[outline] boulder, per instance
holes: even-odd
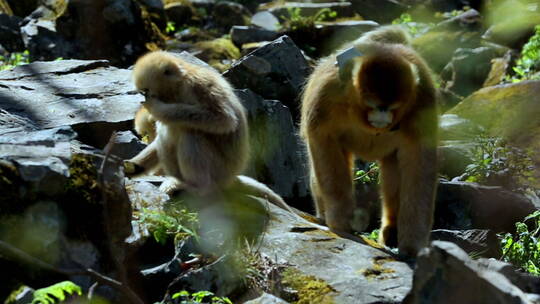
[[[453,243],[438,241],[433,241],[431,246],[421,251],[417,258],[417,264],[414,276],[412,289],[402,303],[407,304],[414,304],[425,303],[436,304],[473,303],[508,304],[512,303],[521,304],[531,303],[525,293],[513,284],[504,276],[497,272],[485,269],[469,257],[466,252]]]
[[[304,158],[305,154],[299,139],[289,109],[280,102],[273,100],[265,100],[250,90],[235,90],[247,110],[250,129],[250,139],[251,155],[250,164],[246,173],[269,186],[286,200],[295,205],[301,203],[300,201],[309,199]],[[302,209],[310,209],[311,206],[302,206]]]
[[[271,31],[261,28],[246,26],[238,26],[234,25],[236,26],[231,27],[230,33],[231,39],[236,45],[240,47],[244,44],[253,42],[270,41],[277,39],[281,35],[275,31]]]
[[[98,147],[103,147],[109,139],[111,132],[115,130],[127,130],[131,128],[134,114],[139,107],[144,97],[136,92],[131,80],[130,71],[111,67],[107,61],[62,60],[53,62],[36,62],[0,72],[0,108],[11,114],[27,118],[39,128],[52,128],[62,126],[73,126],[79,135],[79,139],[88,144]]]
[[[497,49],[488,47],[480,47],[473,49],[466,49],[458,48],[455,52],[451,60],[441,72],[441,77],[443,81],[442,86],[462,96],[467,96],[482,87],[488,76],[491,69],[491,60],[503,54],[498,54]]]
[[[390,23],[399,16],[407,10],[407,6],[403,5],[400,1],[390,0],[358,0],[356,1],[352,1],[352,10],[357,13],[361,16],[366,19],[373,20],[381,24]]]
[[[222,74],[238,89],[248,88],[265,99],[276,100],[280,101],[293,111],[293,116],[295,119],[299,117],[298,108],[298,96],[299,96],[306,78],[310,70],[309,66],[301,51],[290,38],[286,36],[282,36],[271,43],[267,44],[243,57],[234,63],[229,70],[226,71]]]
[[[265,3],[259,6],[259,10],[267,9],[271,13],[278,18],[282,20],[286,20],[291,18],[290,14],[290,10],[298,10],[299,15],[303,17],[308,17],[317,15],[321,10],[326,9],[336,12],[338,17],[350,17],[354,16],[354,12],[352,9],[351,2],[344,1],[340,2],[322,2],[318,3],[300,2],[285,2],[275,1],[273,2]]]
[[[357,242],[341,238],[332,233],[315,229],[301,221],[288,212],[269,204],[270,219],[259,251],[262,256],[269,259],[272,263],[286,266],[281,275],[283,285],[297,291],[288,295],[283,293],[276,295],[290,302],[305,303],[365,303],[400,303],[411,288],[412,269],[405,263],[399,261],[384,251],[367,245],[363,242]]]
[[[497,236],[493,231],[485,229],[457,230],[436,229],[431,232],[431,240],[445,241],[453,243],[459,246],[463,250],[473,257],[478,257],[480,256],[485,257],[500,258],[501,254],[501,250],[500,241]]]
[[[481,229],[488,229],[497,233],[502,232],[508,232],[513,233],[515,230],[515,223],[522,220],[528,215],[540,208],[540,203],[538,199],[509,191],[500,187],[490,186],[484,186],[473,183],[449,181],[440,180],[438,187],[435,212],[434,229],[449,229],[458,230]]]
[[[540,101],[537,97],[540,92],[540,81],[523,81],[518,83],[498,85],[484,88],[477,91],[446,113],[458,115],[463,118],[468,119],[484,128],[487,135],[504,139],[508,144],[529,152],[529,155],[535,164],[540,164],[540,110],[539,103]],[[539,175],[538,170],[535,170],[532,176],[538,179]],[[529,180],[534,185],[539,185],[538,180]]]
[[[6,14],[0,14],[0,46],[4,48],[7,52],[21,52],[25,49],[21,34],[21,30],[19,24],[23,20],[16,16],[10,16]]]
[[[249,10],[241,4],[236,2],[228,1],[218,1],[214,6],[212,13],[212,19],[216,24],[218,26],[227,30],[229,30],[232,26],[237,25],[249,25],[251,18],[251,14]]]

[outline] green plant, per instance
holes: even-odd
[[[212,292],[208,291],[201,291],[190,294],[189,292],[184,290],[184,291],[179,292],[172,295],[172,299],[179,299],[181,300],[180,304],[201,303],[205,301],[204,303],[215,304],[233,304],[231,300],[226,297],[221,297],[215,296]],[[210,300],[210,302],[207,301]]]
[[[377,163],[369,163],[368,168],[365,170],[357,170],[355,173],[354,181],[357,182],[364,184],[369,184],[378,183],[379,177],[378,179],[380,169],[379,168]]]
[[[513,68],[514,75],[512,76],[506,75],[505,79],[507,82],[511,82],[515,83],[523,80],[536,79],[540,79],[540,74],[537,73],[540,67],[540,25],[535,26],[535,33],[523,47],[521,53],[520,57]]]
[[[419,29],[417,25],[413,22],[411,15],[407,13],[403,13],[400,17],[393,20],[391,24],[400,24],[404,25],[411,35],[413,36],[419,33]]]
[[[196,236],[195,231],[198,221],[196,214],[187,211],[187,209],[179,208],[181,209],[175,208],[167,211],[167,212],[144,209],[138,214],[138,220],[143,226],[147,228],[157,242],[164,245],[170,236],[176,236],[181,238],[185,238],[191,236]]]
[[[315,14],[311,16],[303,16],[301,13],[301,8],[297,7],[287,7],[288,16],[284,18],[284,27],[294,31],[305,29],[310,29],[315,27],[315,23],[318,22],[335,19],[338,13],[328,8],[324,8],[320,10]]]
[[[502,251],[502,260],[513,264],[534,275],[540,275],[540,244],[539,240],[540,224],[540,211],[535,211],[535,212],[526,217],[523,222],[517,222],[515,235],[508,233],[501,235],[500,234]],[[532,228],[531,232],[528,228]]]
[[[70,281],[64,281],[45,288],[38,289],[34,292],[33,297],[32,304],[51,304],[58,303],[66,299],[66,294],[69,295],[76,294],[80,296],[82,293],[81,288],[77,285]]]
[[[26,50],[23,52],[18,52],[12,53],[8,56],[4,56],[0,55],[0,71],[3,70],[10,69],[16,66],[29,63],[29,52],[30,51]]]
[[[375,229],[370,233],[369,234],[367,233],[363,234],[365,237],[376,242],[378,241],[379,237],[380,230],[379,229]]]
[[[526,185],[528,181],[533,180],[534,167],[533,162],[529,155],[518,148],[510,146],[501,138],[491,137],[481,135],[476,138],[476,144],[471,152],[472,163],[467,166],[463,176],[465,181],[482,183],[484,184],[505,186],[511,189],[518,189],[522,185]]]
[[[166,25],[165,33],[166,32],[168,34],[176,32],[176,29],[175,22],[171,21],[168,21]]]

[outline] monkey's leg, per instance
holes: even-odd
[[[354,206],[354,198],[351,173],[352,157],[350,153],[343,150],[337,142],[330,140],[322,141],[309,141],[310,153],[312,159],[315,176],[320,196],[323,200],[325,218],[327,226],[332,230],[336,232],[349,232],[351,229],[351,223]]]
[[[398,231],[398,246],[400,253],[411,256],[415,256],[422,247],[427,246],[433,221],[434,205],[434,200],[436,188],[436,152],[435,148],[429,148],[421,147],[419,144],[415,145],[408,144],[403,146],[400,150],[398,156],[401,174],[400,193],[400,206],[397,225]]]
[[[312,197],[315,203],[316,214],[317,218],[323,221],[324,223],[325,219],[325,211],[324,206],[325,204],[320,191],[316,178],[314,174],[314,170],[312,167],[310,170],[310,186]]]
[[[126,170],[126,174],[131,176],[143,173],[154,168],[158,165],[159,161],[157,150],[157,145],[156,140],[150,144],[138,154],[134,157],[126,161],[129,165],[130,162],[136,166],[130,167],[132,166],[125,165]]]
[[[381,225],[379,237],[379,243],[392,247],[397,247],[397,222],[399,211],[399,189],[401,180],[396,153],[392,153],[379,161],[381,186],[382,206],[382,212]]]

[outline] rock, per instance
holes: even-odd
[[[366,32],[376,29],[380,25],[376,22],[367,20],[349,20],[345,21],[327,22],[323,24],[316,24],[316,37],[320,37],[321,41],[314,43],[318,46],[317,52],[324,55],[328,55],[347,42],[352,41],[356,39]]]
[[[56,32],[56,26],[54,21],[41,19],[32,19],[20,29],[25,49],[29,50],[31,61],[50,61],[59,58],[71,58],[77,55],[75,53],[74,45]]]
[[[476,24],[476,23],[462,25],[460,15],[453,19],[444,22],[413,39],[413,45],[416,49],[428,63],[435,73],[440,72],[453,56],[454,52],[457,48],[476,48],[480,46],[480,39],[481,33]]]
[[[468,119],[466,119],[455,114],[443,114],[440,118],[440,136],[441,140],[445,141],[452,140],[471,140],[485,132],[485,129],[481,126]]]
[[[432,30],[437,31],[458,30],[462,30],[477,31],[482,29],[482,18],[479,12],[474,9],[470,9],[454,17],[448,19],[437,24]]]
[[[443,81],[442,86],[462,96],[467,96],[483,86],[491,69],[491,60],[502,54],[498,54],[496,49],[487,47],[480,47],[475,49],[464,49],[460,48],[456,50],[451,61],[446,66],[441,73],[441,77]]]
[[[434,226],[433,229],[447,229],[458,230],[481,229],[489,229],[496,233],[503,232],[515,232],[515,222],[521,221],[528,215],[540,208],[540,203],[521,194],[511,192],[500,187],[488,186],[483,186],[473,183],[448,181],[440,180],[438,188],[436,202]]]
[[[262,28],[266,30],[273,31],[278,31],[280,28],[280,23],[277,17],[275,16],[271,13],[267,11],[262,11],[253,15],[251,19],[251,24]]]
[[[25,49],[21,34],[19,23],[23,20],[16,16],[10,16],[6,14],[0,14],[0,44],[6,51],[11,52],[21,52]]]
[[[242,4],[230,1],[220,1],[216,3],[212,12],[213,19],[219,27],[226,28],[224,29],[229,30],[232,26],[237,25],[249,25],[251,18],[251,14],[249,10],[245,7]]]
[[[540,14],[537,9],[521,1],[515,0],[509,0],[490,4],[488,9],[485,10],[488,15],[488,19],[491,25],[482,37],[486,40],[507,46],[511,48],[518,49],[523,45],[534,32],[535,26],[540,23]]]
[[[337,16],[342,17],[350,17],[354,16],[354,12],[352,9],[351,2],[344,1],[342,2],[322,2],[318,3],[300,2],[285,2],[275,1],[273,2],[265,3],[259,6],[259,10],[263,10],[267,8],[267,10],[279,19],[284,20],[291,18],[289,10],[299,10],[299,15],[303,17],[315,16],[319,12],[324,9],[328,9],[337,13]]]
[[[223,74],[237,89],[249,88],[265,99],[270,99],[279,100],[293,111],[293,117],[298,118],[298,98],[310,69],[305,58],[300,50],[289,37],[283,36],[258,49],[237,61]]]
[[[7,2],[11,8],[15,16],[22,17],[24,17],[30,14],[38,5],[39,1],[37,0],[7,0]]]
[[[231,28],[230,32],[231,38],[234,44],[240,47],[244,44],[252,42],[268,41],[272,41],[276,39],[281,35],[277,32],[267,30],[260,28],[245,26],[236,26],[236,25]]]
[[[496,234],[492,231],[483,229],[461,230],[454,230],[436,229],[431,232],[431,240],[451,242],[457,245],[470,256],[479,257],[477,256],[487,257],[500,258],[501,254],[500,242]]]
[[[381,24],[390,23],[395,19],[399,17],[407,8],[406,6],[394,0],[362,0],[358,1],[351,1],[352,5],[352,10],[360,15],[366,19],[373,20]]]
[[[524,292],[514,285],[502,275],[494,271],[483,269],[456,245],[448,242],[434,241],[430,247],[421,251],[417,258],[417,267],[414,274],[413,288],[402,303],[406,304],[427,303],[437,304],[470,303],[494,303],[507,304],[514,303],[525,304],[529,302]]]
[[[540,129],[539,125],[540,109],[538,105],[539,100],[536,98],[540,92],[540,81],[523,81],[518,83],[498,85],[484,88],[475,92],[452,109],[446,113],[451,114],[455,114],[463,118],[468,119],[481,126],[486,130],[486,135],[504,139],[510,145],[521,149],[524,151],[530,151],[530,156],[533,162],[537,164],[540,163]],[[533,177],[538,178],[539,174],[538,170],[534,170]],[[538,185],[540,181],[530,180],[533,185]]]
[[[111,154],[115,155],[123,159],[129,159],[135,156],[147,146],[147,145],[140,141],[138,137],[130,131],[123,131],[116,133],[115,139],[113,148],[111,150]]]
[[[244,304],[286,304],[289,303],[273,295],[267,293],[263,293],[261,296],[255,299],[244,302]]]
[[[484,82],[483,87],[487,87],[497,85],[503,82],[503,81],[510,71],[512,62],[513,62],[515,56],[515,52],[507,51],[503,57],[495,58],[491,60],[491,68],[489,73]]]
[[[381,250],[356,242],[338,237],[335,234],[314,229],[299,221],[289,213],[273,205],[269,205],[270,219],[259,252],[274,263],[286,266],[282,277],[284,281],[283,285],[296,288],[298,299],[290,300],[299,303],[400,303],[410,288],[412,272],[408,265],[395,259]],[[279,296],[289,301],[285,294]]]
[[[62,126],[73,126],[79,135],[79,139],[88,144],[98,147],[102,147],[108,142],[111,132],[115,130],[126,130],[131,128],[134,115],[144,98],[136,92],[131,80],[131,71],[110,67],[107,61],[62,60],[51,62],[36,62],[9,70],[0,72],[0,103],[0,108],[13,115],[17,115],[29,119],[39,128],[52,128]]]
[[[248,113],[248,123],[250,127],[250,135],[251,157],[247,172],[247,174],[266,184],[289,202],[308,199],[306,174],[307,170],[304,166],[304,155],[289,109],[278,101],[272,100],[265,100],[248,89],[236,90],[236,94],[240,98]]]
[[[438,147],[439,155],[439,173],[450,179],[461,176],[465,171],[466,167],[473,162],[471,152],[475,147],[475,143],[464,140],[445,140],[440,143]]]
[[[531,274],[518,269],[517,267],[508,263],[492,258],[489,259],[485,258],[479,258],[478,261],[478,265],[490,271],[494,271],[499,273],[503,275],[515,285],[522,290],[530,294],[540,294],[540,277]]]

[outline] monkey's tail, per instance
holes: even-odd
[[[239,175],[237,177],[237,186],[241,192],[250,195],[257,197],[265,198],[267,200],[271,203],[291,213],[298,219],[302,222],[311,226],[315,228],[320,229],[325,231],[329,231],[329,228],[309,221],[300,215],[291,207],[276,193],[266,185],[250,177]]]

